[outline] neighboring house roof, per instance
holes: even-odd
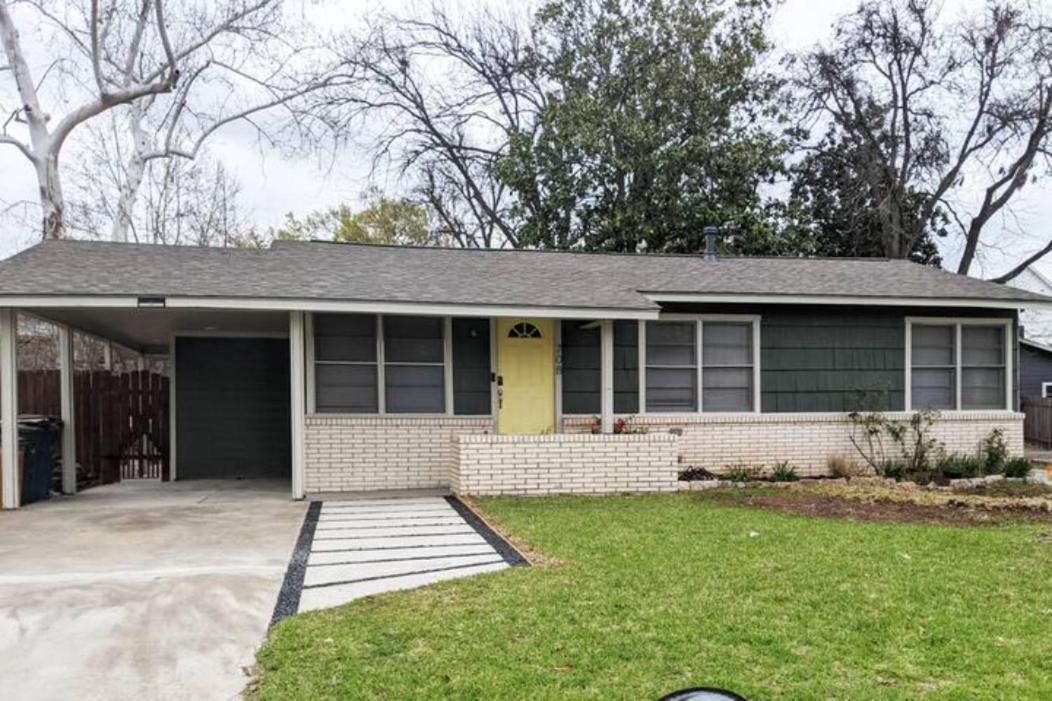
[[[1034,267],[1030,267],[1025,269],[1022,273],[1007,283],[1008,285],[1036,292],[1045,293],[1052,293],[1052,281]]]
[[[1020,338],[1019,343],[1032,349],[1047,354],[1052,355],[1052,347],[1026,338]]]
[[[125,244],[66,240],[44,242],[0,263],[0,303],[26,304],[39,297],[121,297],[152,296],[201,300],[264,300],[430,304],[621,310],[651,317],[661,302],[808,302],[812,303],[1013,307],[1051,305],[1052,298],[1011,287],[966,277],[902,260],[735,257],[706,260],[700,255],[612,254],[567,252],[425,248],[308,242],[279,242],[267,250]]]

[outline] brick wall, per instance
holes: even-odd
[[[679,443],[680,468],[701,467],[716,473],[738,465],[763,469],[785,460],[796,466],[801,476],[826,474],[826,460],[832,455],[859,458],[850,440],[852,426],[844,413],[774,413],[744,415],[669,414],[626,417],[632,426],[646,426],[650,432],[668,432],[671,428],[682,431]],[[982,439],[994,428],[1002,428],[1012,455],[1023,454],[1023,414],[1005,411],[947,412],[940,415],[933,427],[933,436],[944,442],[949,452],[975,453]],[[569,432],[590,432],[592,416],[566,416],[562,430]],[[889,412],[884,415],[895,420],[908,420],[909,413]]]
[[[564,433],[540,436],[495,436],[489,417],[356,417],[333,415],[310,415],[306,422],[306,489],[307,493],[449,487],[464,493],[489,494],[582,492],[659,491],[674,488],[677,471],[694,466],[717,472],[739,465],[765,469],[785,459],[797,467],[800,476],[824,474],[826,462],[831,455],[858,456],[850,441],[851,426],[843,413],[788,413],[743,415],[654,415],[629,417],[631,425],[648,427],[649,433],[614,436],[590,435],[591,416],[569,416],[564,419]],[[989,412],[946,412],[936,421],[933,433],[950,451],[973,452],[994,427],[1003,428],[1011,453],[1023,454],[1023,414],[993,410]],[[905,419],[908,413],[887,413],[888,418]],[[668,433],[671,428],[683,432],[678,438]]]
[[[453,440],[454,449],[450,469],[450,486],[458,493],[488,495],[602,494],[608,493],[673,491],[677,488],[678,460],[677,437],[667,433],[626,435],[561,434],[521,436],[484,435],[464,435]]]
[[[394,489],[435,488],[448,486],[448,471],[452,456],[452,440],[455,435],[492,432],[494,423],[487,417],[398,417],[392,416],[362,417],[316,414],[307,416],[305,433],[306,453],[306,493]]]

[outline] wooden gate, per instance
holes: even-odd
[[[169,379],[160,374],[144,370],[116,374],[108,371],[82,371],[74,374],[74,402],[78,471],[78,487],[109,483],[124,479],[169,479]],[[60,415],[59,373],[55,370],[19,372],[19,408],[25,414]]]

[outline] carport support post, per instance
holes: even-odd
[[[0,307],[0,432],[2,432],[2,453],[0,457],[2,464],[2,473],[0,479],[3,494],[2,507],[6,509],[14,509],[20,507],[20,498],[18,472],[19,460],[17,418],[17,315],[13,308]]]
[[[613,398],[614,392],[613,383],[614,329],[612,320],[607,319],[600,322],[601,397],[600,407],[601,411],[601,433],[608,434],[613,433]]]
[[[305,495],[305,435],[306,405],[305,378],[306,374],[305,349],[305,321],[303,312],[291,311],[289,319],[291,405],[292,499],[302,499]]]
[[[74,361],[73,331],[69,327],[59,325],[58,330],[60,377],[60,406],[63,425],[62,442],[62,493],[73,495],[76,491],[76,433],[74,402]]]

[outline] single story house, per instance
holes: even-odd
[[[1017,341],[1018,309],[1052,305],[1049,297],[900,260],[783,258],[412,248],[312,242],[278,242],[266,250],[204,248],[49,240],[0,263],[0,419],[6,431],[16,418],[14,318],[20,312],[56,322],[63,330],[63,405],[70,406],[70,328],[90,332],[146,354],[172,358],[171,478],[278,476],[289,480],[292,497],[334,492],[443,487],[471,494],[675,490],[677,471],[693,465],[716,471],[739,465],[768,467],[785,459],[811,475],[823,472],[830,455],[852,455],[850,411],[880,410],[899,417],[926,406],[941,410],[935,433],[953,450],[973,450],[993,428],[1003,429],[1012,452],[1022,453]],[[3,446],[4,507],[18,507],[14,447]]]

